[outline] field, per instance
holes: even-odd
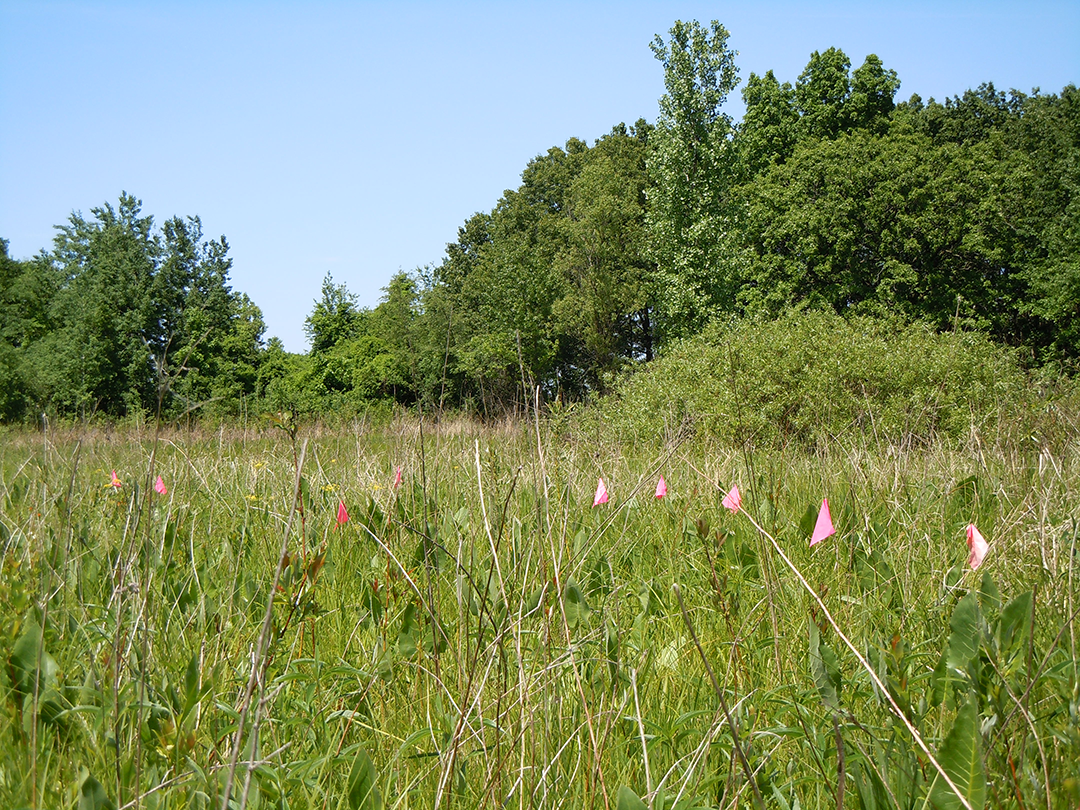
[[[141,427],[11,431],[0,436],[0,656],[0,807],[495,808],[965,807],[1076,808],[1080,802],[1080,684],[1076,637],[1080,445],[1073,430],[1054,442],[959,440],[904,446],[842,439],[810,449],[737,447],[683,434],[623,445],[595,424],[525,419],[498,425],[400,418],[386,425],[355,424],[331,430],[285,423],[184,432]],[[837,533],[811,549],[808,538],[826,496]],[[974,523],[990,543],[983,565],[972,570],[965,530]],[[732,513],[721,501],[734,484],[742,491],[742,510]],[[602,476],[611,498],[594,508],[593,494]],[[660,474],[669,491],[654,497]]]

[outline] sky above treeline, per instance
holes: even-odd
[[[951,97],[989,81],[1002,90],[1056,92],[1080,79],[1080,2],[923,2],[589,2],[242,2],[238,0],[171,2],[0,0],[0,234],[16,259],[50,248],[55,226],[129,191],[158,224],[174,215],[199,215],[207,239],[226,235],[233,260],[232,283],[261,306],[269,330],[292,351],[307,351],[303,326],[328,272],[356,294],[362,306],[375,306],[392,274],[438,263],[468,216],[492,208],[533,157],[576,136],[591,143],[620,122],[655,121],[664,83],[648,43],[678,20],[720,21],[729,29],[742,80],[772,69],[779,80],[794,83],[814,50],[841,47],[856,67],[872,52],[900,76],[898,99]],[[738,90],[727,109],[737,121],[743,109]]]

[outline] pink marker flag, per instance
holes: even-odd
[[[167,494],[167,488],[164,482],[162,477],[158,475],[154,484],[154,489],[159,495],[163,495]]]
[[[609,499],[608,493],[602,477],[598,479],[598,485],[594,497],[593,507],[607,503]]]
[[[115,470],[111,470],[111,479],[109,485],[115,488],[120,488],[122,485],[122,483],[118,477]]]
[[[396,467],[395,476],[393,484],[393,488],[396,490],[400,485],[402,480],[402,467]]]
[[[343,501],[339,501],[339,505],[337,510],[336,521],[339,528],[348,522],[349,516],[345,505]]]
[[[810,546],[813,546],[827,538],[835,533],[835,529],[832,521],[827,499],[824,499],[811,537]]]
[[[975,570],[980,566],[984,559],[988,550],[988,543],[974,524],[969,524],[967,528],[967,542],[970,550],[970,554],[967,563]]]
[[[655,498],[660,499],[664,497],[667,493],[667,485],[663,476],[661,475],[657,484],[655,492]]]
[[[735,513],[741,508],[742,498],[737,486],[735,484],[722,501],[722,505],[728,509],[733,513]]]

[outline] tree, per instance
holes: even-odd
[[[154,277],[162,249],[153,232],[153,218],[140,216],[142,202],[124,192],[116,209],[109,204],[92,209],[93,222],[73,212],[67,225],[59,227],[51,256],[64,280],[54,300],[54,321],[62,325],[48,337],[55,370],[51,401],[61,409],[86,416],[98,411],[120,416],[141,408],[152,409],[157,401],[157,375],[153,357],[163,343],[153,299]]]
[[[737,179],[741,182],[748,182],[769,166],[782,163],[789,157],[795,146],[798,134],[799,114],[795,101],[795,90],[788,81],[781,84],[770,69],[761,78],[752,72],[742,93],[746,109],[744,116],[737,129],[734,140],[738,159]]]
[[[658,289],[664,291],[659,301],[660,333],[664,338],[696,333],[711,316],[732,307],[736,283],[723,262],[721,244],[728,227],[728,193],[736,161],[729,140],[732,130],[732,120],[720,109],[737,82],[736,52],[728,48],[728,31],[716,20],[707,29],[695,21],[688,23],[677,21],[670,31],[668,44],[658,35],[650,47],[663,66],[666,92],[660,101],[660,113],[652,139],[649,227]]]
[[[783,166],[775,166],[746,189],[740,235],[747,280],[739,299],[750,314],[773,316],[790,306],[828,308],[838,313],[900,314],[910,319],[927,321],[942,329],[961,325],[990,332],[1000,339],[1012,340],[1023,330],[1018,308],[1024,288],[1015,263],[1013,238],[1006,213],[1014,206],[1004,180],[1001,156],[988,150],[934,145],[924,135],[875,136],[861,130],[835,139],[804,142]]]
[[[141,201],[123,192],[116,208],[108,203],[92,210],[92,220],[74,212],[54,239],[53,250],[38,257],[21,280],[24,302],[34,301],[20,323],[21,361],[32,397],[39,407],[84,416],[99,412],[117,416],[140,412],[187,410],[212,398],[228,411],[234,409],[239,398],[254,391],[263,326],[261,313],[246,296],[235,294],[228,285],[229,260],[227,240],[203,241],[200,219],[173,217],[158,231],[151,216],[141,216]]]
[[[564,275],[564,292],[553,308],[557,331],[567,336],[560,357],[570,365],[581,366],[588,390],[603,391],[606,377],[634,358],[651,359],[653,352],[651,264],[648,259],[645,216],[646,164],[651,127],[643,120],[629,130],[621,124],[599,140],[586,156],[580,173],[571,181],[564,221],[566,243],[556,260]]]
[[[356,304],[356,296],[350,293],[345,284],[335,285],[329,272],[322,282],[322,298],[316,302],[311,313],[305,321],[305,333],[311,343],[311,354],[317,354],[327,351],[341,341],[355,337],[359,327],[360,317]]]
[[[849,76],[850,60],[842,50],[830,47],[823,53],[813,52],[807,65],[798,78],[795,88],[795,95],[800,117],[799,123],[800,139],[834,138],[845,128],[847,115],[844,108],[850,92],[850,81]]]
[[[884,69],[882,61],[875,54],[870,54],[865,59],[863,64],[851,74],[851,92],[846,102],[846,125],[849,130],[864,129],[880,134],[888,128],[890,116],[895,107],[894,98],[900,84],[896,71]]]

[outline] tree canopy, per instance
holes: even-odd
[[[314,413],[391,404],[462,408],[490,416],[519,409],[539,391],[547,401],[572,401],[606,393],[617,379],[715,323],[771,320],[793,310],[819,310],[845,317],[884,316],[941,331],[973,331],[1020,350],[1027,362],[1071,370],[1080,358],[1080,96],[1071,84],[1056,94],[1004,92],[987,83],[940,102],[916,96],[897,102],[901,78],[872,53],[858,67],[837,47],[814,52],[795,81],[751,73],[742,89],[746,114],[735,122],[723,110],[739,83],[737,60],[724,25],[678,22],[651,43],[666,84],[656,120],[617,125],[592,143],[573,137],[527,162],[517,187],[506,190],[491,210],[469,216],[437,264],[392,276],[377,307],[362,309],[346,286],[327,276],[305,324],[311,351],[294,356],[274,340],[264,344],[261,312],[247,296],[230,289],[228,241],[204,238],[199,217],[172,217],[158,227],[128,193],[58,227],[53,246],[30,259],[16,260],[0,239],[0,418],[11,420],[46,411],[66,415],[233,412],[250,399],[261,407]]]

